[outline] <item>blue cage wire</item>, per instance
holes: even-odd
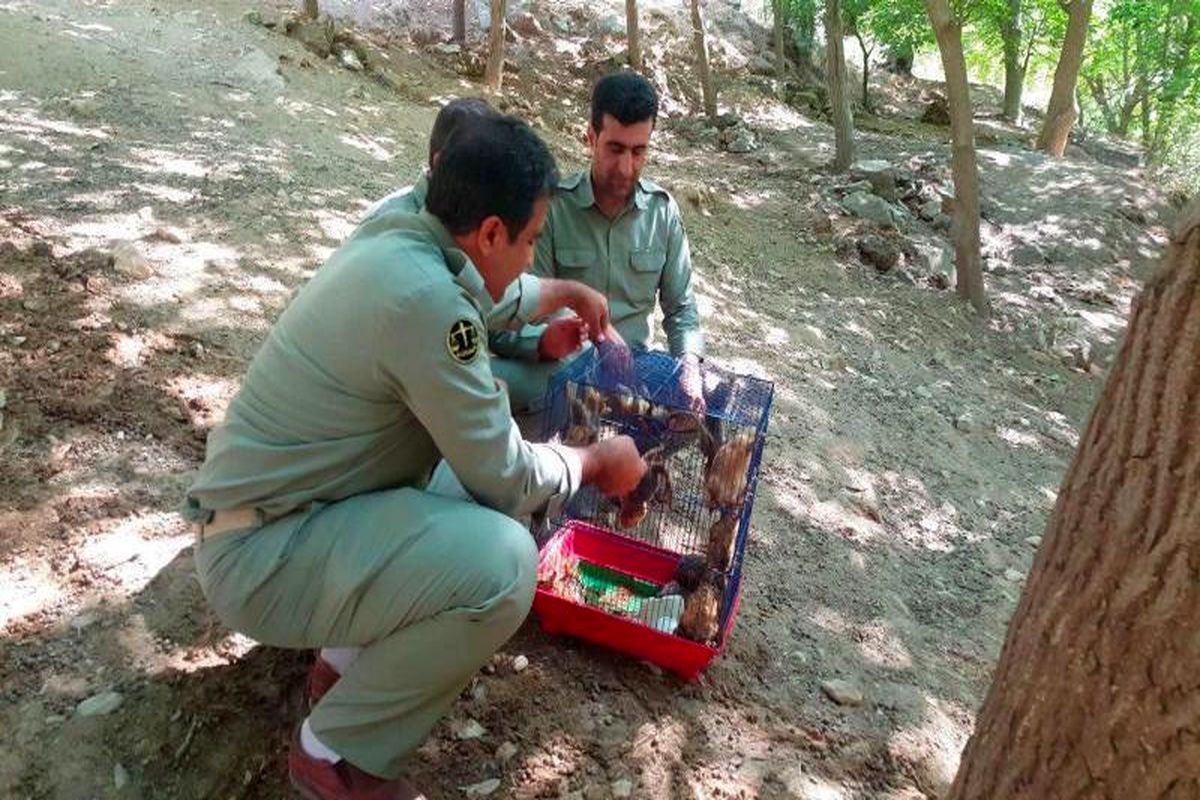
[[[619,434],[630,435],[642,454],[669,451],[663,462],[671,483],[670,497],[651,500],[644,517],[632,526],[621,525],[619,502],[602,496],[594,487],[584,487],[563,509],[557,523],[576,518],[683,556],[705,556],[713,529],[722,514],[737,514],[733,553],[723,577],[725,586],[719,625],[723,637],[740,587],[744,554],[775,386],[769,381],[735,373],[707,363],[700,364],[706,405],[703,425],[718,431],[725,442],[740,434],[752,440],[741,503],[714,508],[705,492],[707,457],[693,440],[674,441],[673,421],[692,412],[681,382],[682,362],[661,351],[640,351],[602,345],[588,350],[557,372],[546,391],[544,419],[544,441],[567,441],[578,421],[580,406],[592,406],[588,419],[596,440]]]

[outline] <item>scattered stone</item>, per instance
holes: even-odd
[[[970,433],[975,427],[973,417],[968,411],[954,418],[953,425],[957,430],[966,433]]]
[[[451,56],[460,54],[462,51],[462,46],[456,43],[438,43],[432,47],[433,51],[443,55]]]
[[[886,227],[896,227],[902,217],[900,211],[879,196],[861,191],[848,194],[842,201],[843,208],[858,216]]]
[[[75,631],[81,631],[92,625],[99,619],[95,612],[85,612],[71,620],[70,625]]]
[[[931,200],[921,204],[918,210],[918,213],[922,220],[933,222],[942,212],[942,204],[940,200]]]
[[[1012,264],[1019,267],[1027,267],[1045,264],[1047,259],[1042,249],[1035,244],[1027,242],[1023,242],[1014,247],[1010,253],[1009,258]]]
[[[332,53],[335,35],[333,20],[327,16],[317,20],[302,18],[295,18],[289,21],[286,28],[287,35],[296,39],[308,49],[320,58],[326,58]]]
[[[851,167],[851,176],[858,178],[863,178],[869,183],[872,192],[881,197],[890,203],[894,203],[898,201],[897,182],[897,172],[888,161],[880,160],[864,160],[854,163]]]
[[[100,107],[98,102],[92,98],[77,98],[68,102],[68,107],[73,114],[81,118],[91,119],[97,116]]]
[[[130,780],[129,772],[120,763],[116,763],[113,769],[113,782],[116,789],[120,790],[127,786]]]
[[[252,48],[238,59],[230,68],[230,76],[235,83],[248,89],[260,90],[277,94],[283,91],[286,84],[279,70],[279,66],[275,59],[260,49]]]
[[[52,244],[48,241],[39,239],[34,241],[31,247],[31,254],[37,257],[48,258],[53,256],[53,249]]]
[[[527,669],[529,665],[529,661],[527,657],[523,655],[518,655],[513,659],[512,666],[514,672],[519,673]]]
[[[1025,577],[1025,573],[1019,570],[1012,568],[1005,569],[1004,575],[1005,579],[1014,583],[1023,581]]]
[[[361,72],[366,68],[353,49],[347,47],[341,49],[338,55],[338,59],[340,64],[347,69],[354,72]]]
[[[456,738],[463,741],[477,739],[481,738],[486,735],[487,731],[479,722],[473,719],[469,719],[466,723],[461,726],[456,732]]]
[[[750,73],[758,75],[768,76],[772,76],[776,74],[775,64],[768,58],[760,54],[754,56],[749,60],[748,67]]]
[[[271,29],[278,27],[280,23],[280,18],[278,14],[272,10],[264,10],[254,9],[247,12],[243,17],[245,21],[251,24]]]
[[[596,21],[593,28],[601,35],[620,35],[625,33],[625,24],[623,20],[614,15],[609,15]]]
[[[528,38],[540,37],[544,35],[544,31],[540,23],[534,15],[527,11],[510,14],[507,19],[508,26],[519,35]]]
[[[860,706],[864,701],[864,696],[861,690],[849,682],[839,679],[832,679],[822,683],[821,688],[828,698],[840,705],[847,706]]]
[[[7,397],[6,390],[0,388],[0,409],[4,409],[7,405]]]
[[[1025,542],[1035,548],[1037,548],[1041,546],[1043,540],[1041,536],[1034,535],[1025,538]]]
[[[119,273],[138,280],[150,278],[155,274],[153,268],[132,242],[122,241],[113,249],[113,267]]]
[[[865,263],[873,267],[879,272],[887,272],[898,265],[901,253],[899,247],[891,240],[882,236],[871,234],[858,240],[857,247],[859,254]]]
[[[518,749],[513,743],[506,741],[501,744],[497,749],[495,753],[496,760],[501,764],[506,763],[516,756]]]
[[[921,121],[930,124],[942,126],[948,126],[950,123],[950,114],[947,97],[937,92],[931,93],[931,97],[921,117]]]
[[[65,721],[65,717],[58,714],[53,714],[45,717],[44,721],[46,725],[55,725],[60,724]]]
[[[22,306],[25,310],[36,313],[43,313],[49,309],[49,303],[44,297],[31,297],[21,302]]]
[[[478,683],[472,688],[471,693],[472,699],[476,702],[481,704],[486,702],[488,694],[486,685],[482,683]]]
[[[87,248],[79,253],[75,258],[82,272],[86,273],[103,271],[112,267],[113,263],[113,255],[95,248]]]
[[[166,226],[159,226],[150,234],[143,238],[147,239],[156,240],[174,244],[181,244],[184,240],[182,233],[172,227]]]
[[[205,347],[199,342],[193,342],[190,349],[190,353],[194,358],[199,359],[203,358],[205,354]]]
[[[459,787],[462,792],[468,797],[482,797],[487,796],[495,792],[501,786],[501,780],[497,778],[492,778],[472,785]]]
[[[633,785],[632,781],[626,778],[622,778],[612,782],[611,787],[612,794],[614,798],[627,798],[632,795]]]
[[[119,692],[109,691],[95,695],[80,702],[76,708],[76,713],[83,717],[104,716],[114,711],[123,703],[123,697]]]
[[[743,125],[738,125],[722,130],[718,138],[719,142],[728,152],[738,154],[750,153],[759,148],[753,132]]]
[[[932,391],[927,386],[919,385],[912,391],[920,398],[928,400],[933,398]]]

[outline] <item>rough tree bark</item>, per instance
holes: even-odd
[[[315,19],[319,17],[319,0],[304,0],[303,5],[303,13],[305,17]]]
[[[1070,0],[1068,8],[1068,26],[1058,64],[1056,68],[1052,92],[1043,126],[1038,138],[1037,147],[1057,157],[1063,157],[1069,136],[1077,116],[1074,107],[1075,89],[1083,57],[1093,0]]]
[[[847,88],[847,73],[844,55],[844,38],[841,19],[840,0],[825,0],[825,21],[828,83],[835,135],[835,155],[833,166],[836,172],[846,171],[854,160],[854,139],[853,120]]]
[[[1026,72],[1023,60],[1022,44],[1024,36],[1022,25],[1023,0],[1007,0],[1007,15],[1001,29],[1003,44],[1005,75],[1005,84],[1003,106],[1003,117],[1016,125],[1021,122],[1023,87]]]
[[[1129,330],[1065,480],[1002,651],[991,687],[950,794],[950,800],[1094,798],[1098,800],[1200,798],[1200,668],[1200,638],[1196,632],[1200,603],[1200,202],[1195,200],[1170,246],[1164,269],[1150,281],[1134,305]]]
[[[711,119],[715,119],[718,113],[716,92],[713,83],[710,68],[706,34],[700,0],[691,0],[691,17],[693,28],[693,38],[701,84],[704,108],[707,116]]]
[[[485,71],[485,83],[489,90],[496,92],[502,89],[503,73],[504,47],[505,42],[504,35],[506,12],[506,0],[490,0],[490,10],[491,16],[489,38],[489,53]]]
[[[466,35],[466,25],[465,0],[453,0],[452,5],[453,29],[453,41],[460,43],[465,43]]]
[[[959,296],[968,301],[981,313],[986,307],[981,260],[979,180],[974,142],[973,113],[961,36],[962,23],[954,14],[947,0],[923,0],[936,36],[946,79],[946,91],[951,121],[952,151],[952,171],[955,190],[953,236],[955,241],[956,285]]]
[[[631,68],[640,72],[643,67],[643,63],[639,28],[638,9],[637,0],[626,0],[625,5],[626,9],[627,43],[628,62]]]

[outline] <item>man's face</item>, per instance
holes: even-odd
[[[605,114],[599,131],[589,125],[588,142],[592,152],[592,173],[593,187],[596,194],[608,198],[627,198],[631,195],[645,163],[655,121],[649,119],[629,125],[623,125],[610,114]]]
[[[499,301],[505,290],[520,274],[531,266],[537,241],[543,231],[549,206],[548,198],[542,197],[536,201],[532,216],[522,231],[514,238],[510,240],[507,229],[499,217],[490,217],[481,224],[478,235],[479,255],[477,263],[492,301]]]

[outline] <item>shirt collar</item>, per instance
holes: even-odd
[[[590,168],[583,172],[580,180],[575,188],[569,191],[569,195],[579,208],[589,208],[595,206],[595,197]],[[649,199],[649,194],[643,187],[640,178],[635,185],[633,196],[633,206],[640,210],[644,210],[648,207]]]

